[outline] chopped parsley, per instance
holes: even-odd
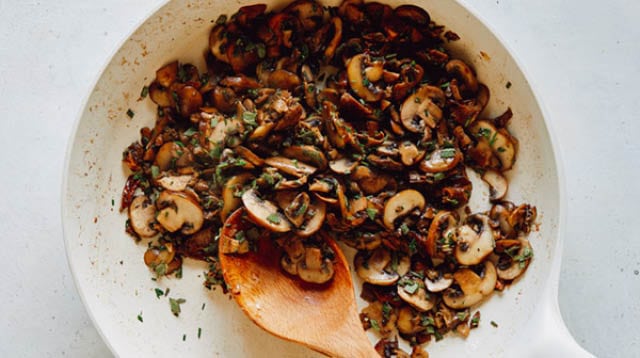
[[[186,300],[182,298],[175,299],[171,298],[169,298],[170,309],[174,316],[178,317],[181,312],[181,308],[180,305],[186,302]]]
[[[159,299],[160,297],[164,295],[164,291],[163,290],[159,288],[155,288],[155,291],[154,289],[157,298]]]
[[[400,226],[400,230],[403,235],[406,235],[409,231],[409,230],[408,226],[404,223]]]
[[[202,331],[202,330],[199,326],[197,335],[198,339],[200,339]]]
[[[148,86],[144,86],[141,91],[140,96],[140,97],[144,98],[147,97],[147,96],[149,92],[149,88]]]
[[[160,172],[160,170],[158,166],[152,165],[150,169],[151,171],[151,175],[153,179],[157,178],[159,176]]]
[[[455,157],[456,152],[455,148],[448,148],[440,150],[440,157],[444,159],[449,159]]]
[[[267,221],[268,221],[274,224],[278,224],[282,221],[281,220],[280,216],[276,213],[273,213],[268,216],[267,217]]]
[[[185,136],[190,137],[194,134],[197,133],[197,130],[192,127],[191,127],[187,129],[184,133]]]
[[[143,322],[142,312],[140,312],[137,316],[137,320],[141,322]]]
[[[376,215],[378,214],[378,210],[374,208],[365,208],[366,212],[370,220],[375,220]]]
[[[498,324],[496,322],[492,321],[490,323],[493,327],[497,328],[498,326]]]
[[[379,331],[380,329],[379,323],[374,319],[370,319],[369,321],[371,325],[372,329],[373,327],[374,329]]]
[[[254,112],[245,111],[242,115],[242,119],[245,124],[249,126],[257,126],[256,118],[258,113]]]
[[[128,117],[129,116],[131,118],[133,118],[135,114],[136,113],[129,108],[126,113]]]

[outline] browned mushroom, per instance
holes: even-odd
[[[196,200],[183,192],[173,192],[166,190],[160,193],[156,202],[159,211],[156,216],[156,221],[165,229],[170,232],[175,232],[179,230],[185,234],[192,234],[198,231],[203,226],[204,217],[202,209]]]
[[[157,230],[155,227],[155,217],[156,211],[155,207],[149,198],[143,195],[134,198],[129,207],[128,211],[130,224],[134,231],[141,237],[151,237],[157,234]]]
[[[270,202],[259,197],[257,191],[254,189],[249,189],[242,194],[242,202],[250,218],[257,224],[273,232],[287,232],[292,229],[291,224],[287,218],[278,210],[277,206]]]
[[[444,92],[438,87],[428,85],[424,85],[417,90],[414,94],[410,96],[402,103],[400,116],[402,123],[407,130],[416,133],[422,133],[428,128],[434,128],[443,116],[441,107],[444,102]]]

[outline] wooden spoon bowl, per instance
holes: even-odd
[[[378,357],[361,324],[356,306],[353,285],[346,258],[335,241],[327,237],[327,243],[335,253],[334,269],[335,273],[332,280],[321,285],[304,282],[285,273],[280,266],[281,250],[268,235],[262,235],[258,240],[258,250],[239,255],[231,254],[220,254],[220,262],[224,278],[234,299],[247,316],[257,325],[273,335],[289,341],[296,342],[328,356],[341,357]],[[219,244],[221,248],[225,240],[229,240],[229,236],[221,234]]]

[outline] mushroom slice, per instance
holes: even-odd
[[[387,186],[391,180],[390,176],[386,174],[378,173],[366,166],[362,165],[358,165],[351,173],[350,179],[357,182],[359,186],[366,195],[376,194],[383,190]]]
[[[427,252],[432,259],[444,259],[444,252],[450,252],[454,247],[453,236],[458,222],[458,218],[454,212],[446,211],[439,211],[433,219],[429,227],[426,243],[425,242]]]
[[[496,224],[504,238],[509,238],[515,236],[515,231],[509,220],[510,214],[514,210],[514,205],[509,202],[502,202],[494,205],[491,209],[490,213],[490,217]]]
[[[419,311],[424,312],[432,309],[435,305],[435,295],[430,295],[425,289],[422,280],[410,274],[404,276],[397,282],[397,293],[407,303]]]
[[[332,171],[338,174],[348,175],[352,173],[355,168],[359,163],[359,161],[355,160],[345,157],[329,162],[329,166]]]
[[[226,138],[229,136],[236,135],[244,132],[244,127],[242,123],[238,118],[234,117],[228,118],[221,116],[213,117],[212,116],[211,123],[215,123],[208,137],[209,142],[214,145],[218,145],[224,143]]]
[[[499,200],[503,198],[506,194],[508,189],[508,182],[504,176],[498,172],[493,170],[488,170],[482,175],[482,179],[489,185],[490,189],[490,200]]]
[[[293,200],[288,204],[284,210],[285,214],[291,223],[298,227],[299,227],[303,224],[307,210],[309,209],[310,201],[309,195],[305,192],[301,192],[293,198]]]
[[[386,228],[390,230],[394,230],[394,223],[396,219],[405,215],[416,209],[423,210],[425,206],[425,200],[423,195],[419,192],[413,189],[406,189],[396,194],[385,203],[383,221]]]
[[[229,62],[225,49],[225,46],[227,42],[227,38],[225,35],[226,31],[224,25],[217,25],[211,30],[209,38],[209,44],[211,53],[220,61],[227,63]]]
[[[437,150],[426,156],[419,166],[420,170],[427,173],[435,173],[444,172],[453,169],[463,158],[463,154],[455,148],[443,148]]]
[[[175,164],[180,156],[181,148],[177,143],[172,141],[165,143],[159,148],[155,158],[154,163],[161,171],[165,171],[171,169]]]
[[[165,243],[159,246],[152,246],[147,249],[143,257],[145,264],[155,272],[158,276],[162,276],[170,274],[176,270],[181,266],[182,262],[181,258],[177,256],[173,244],[169,243]]]
[[[505,249],[505,254],[509,259],[503,262],[507,263],[504,265],[501,257],[497,267],[497,274],[500,279],[507,281],[513,280],[522,275],[527,268],[533,255],[533,251],[528,239],[522,237],[518,238],[519,245],[511,247],[519,247],[516,253],[509,254],[509,249]]]
[[[158,233],[154,225],[155,221],[155,216],[156,210],[153,204],[149,198],[143,195],[134,198],[129,207],[128,211],[130,224],[135,233],[142,237],[151,237]]]
[[[373,154],[369,154],[366,158],[367,161],[376,166],[383,169],[394,171],[400,171],[404,170],[403,164],[389,157],[380,156]]]
[[[357,232],[347,237],[343,238],[343,242],[348,245],[358,250],[364,250],[371,251],[377,249],[382,244],[382,240],[381,236],[379,232],[375,233],[371,232]]]
[[[236,146],[235,151],[239,156],[247,161],[257,167],[260,167],[264,165],[264,160],[254,153],[254,152],[247,148],[243,146]]]
[[[463,309],[475,305],[494,291],[497,279],[497,275],[495,267],[491,261],[485,261],[483,273],[482,277],[469,268],[464,268],[454,273],[453,278],[455,282],[459,285],[461,292],[451,288],[447,289],[443,294],[443,301],[449,307],[455,309]]]
[[[239,208],[232,213],[224,222],[220,235],[220,252],[224,254],[243,254],[249,251],[249,242],[245,234],[245,230],[249,229],[250,227],[249,223],[243,219],[245,212],[245,208]]]
[[[310,145],[293,145],[283,149],[282,154],[288,158],[292,158],[305,163],[312,165],[322,172],[326,169],[328,163],[326,157],[322,151],[318,147]]]
[[[489,217],[483,214],[476,214],[467,219],[468,223],[460,227],[456,231],[456,247],[454,253],[455,257],[459,264],[464,265],[476,265],[483,261],[488,255],[492,253],[495,246],[495,242],[493,230],[489,223]]]
[[[195,199],[183,192],[174,192],[166,190],[160,193],[156,202],[157,206],[160,210],[156,216],[156,221],[169,232],[174,232],[180,229],[182,233],[189,235],[198,232],[203,225],[204,217],[202,209]]]
[[[400,333],[407,335],[413,335],[423,331],[427,328],[421,324],[421,319],[420,315],[415,312],[411,307],[407,306],[403,306],[398,312],[398,316],[396,325]]]
[[[421,160],[424,155],[425,155],[425,151],[420,151],[416,145],[410,142],[406,141],[399,145],[398,149],[402,163],[406,166],[411,166]]]
[[[537,216],[537,211],[536,207],[528,204],[520,204],[517,208],[513,209],[509,215],[508,220],[509,223],[516,231],[528,233],[532,224]]]
[[[251,173],[242,173],[232,177],[225,182],[222,191],[223,206],[220,212],[221,221],[225,221],[228,215],[238,208],[242,204],[240,188],[254,177]]]
[[[466,88],[471,92],[474,93],[478,90],[478,82],[475,75],[470,67],[466,63],[461,60],[457,59],[453,59],[448,62],[445,67],[448,73],[453,74],[458,76],[460,80],[464,83]]]
[[[389,286],[394,284],[401,276],[396,272],[388,272],[387,267],[392,263],[392,257],[389,251],[382,247],[380,247],[371,252],[363,251],[359,251],[354,258],[354,263],[358,276],[368,283],[381,286]]]
[[[471,133],[475,135],[479,142],[487,143],[491,149],[493,155],[498,158],[500,165],[500,170],[505,171],[511,168],[515,162],[517,149],[517,141],[503,128],[498,130],[494,125],[487,120],[477,120],[470,129]]]
[[[453,282],[452,278],[439,277],[438,279],[432,280],[428,278],[425,278],[424,282],[428,291],[431,292],[435,293],[443,291],[448,288],[450,287]]]
[[[193,175],[181,175],[177,176],[167,176],[157,179],[156,182],[162,187],[167,190],[174,191],[184,191],[187,187],[188,183],[193,179]]]
[[[279,212],[277,206],[270,201],[261,199],[255,189],[248,189],[242,196],[242,201],[250,218],[257,224],[273,232],[287,232],[292,229],[291,224],[285,216]]]
[[[324,256],[321,249],[316,247],[309,247],[305,249],[305,256],[304,260],[299,262],[297,269],[298,275],[303,281],[313,283],[320,284],[325,283],[332,279],[334,275],[334,268],[331,260],[322,256]]]
[[[270,166],[276,168],[284,173],[300,178],[306,176],[313,174],[317,169],[317,168],[307,164],[300,162],[295,159],[290,159],[285,157],[279,156],[274,156],[276,157],[271,157],[264,160],[265,164]]]
[[[298,262],[305,258],[305,248],[300,239],[295,236],[291,236],[285,240],[282,246],[285,251],[281,260],[281,265],[283,269],[287,272],[292,275],[298,275]]]
[[[372,85],[371,81],[363,76],[366,70],[366,66],[370,60],[369,56],[365,54],[357,54],[347,61],[347,76],[349,85],[356,95],[368,102],[375,102],[383,98],[384,92]]]
[[[360,316],[366,329],[373,324],[373,321],[377,322],[379,329],[379,333],[384,336],[387,336],[393,333],[396,322],[396,314],[394,309],[389,305],[379,301],[375,301],[370,303],[367,307],[363,308]]]
[[[409,96],[403,103],[400,110],[400,118],[402,123],[406,129],[414,133],[424,133],[427,128],[435,128],[437,123],[439,122],[443,114],[440,105],[444,103],[445,98],[444,93],[440,88],[428,85],[424,85],[418,89],[415,93]]]
[[[314,234],[319,231],[323,224],[325,220],[326,212],[326,206],[324,202],[317,200],[312,200],[310,205],[305,214],[305,221],[296,231],[296,235],[303,237],[308,237]]]

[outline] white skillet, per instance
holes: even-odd
[[[204,67],[202,56],[213,21],[221,14],[231,15],[242,5],[253,4],[255,0],[197,0],[186,2],[172,0],[152,14],[124,43],[105,68],[79,117],[68,148],[66,170],[62,193],[63,224],[68,258],[80,294],[96,326],[114,354],[121,356],[266,357],[288,357],[315,356],[313,352],[270,336],[252,324],[229,299],[219,291],[211,292],[202,287],[204,264],[186,260],[183,280],[169,279],[156,282],[141,260],[145,245],[137,245],[124,232],[125,215],[118,212],[121,192],[126,176],[121,160],[121,151],[139,136],[139,128],[153,124],[155,109],[150,100],[138,101],[142,86],[149,83],[161,65],[176,59]],[[482,313],[481,326],[465,340],[449,334],[444,340],[426,346],[432,357],[492,356],[501,357],[585,357],[592,356],[578,346],[564,326],[557,303],[557,295],[565,212],[565,197],[558,154],[545,120],[549,121],[517,61],[478,16],[458,1],[413,1],[427,10],[433,19],[462,37],[449,48],[474,66],[480,78],[491,90],[491,101],[485,115],[494,116],[511,107],[514,113],[510,128],[521,144],[517,164],[509,174],[511,184],[507,198],[516,203],[527,202],[537,206],[540,229],[529,237],[536,256],[524,277],[502,293],[498,293],[478,307]],[[171,314],[167,297],[156,298],[154,288],[170,289],[169,297],[186,299],[179,318]],[[486,190],[477,184],[474,188],[474,203],[482,202]],[[284,1],[267,1],[271,8],[278,8]],[[391,0],[385,2],[395,7],[403,2]],[[136,113],[131,120],[126,113],[129,108]]]

